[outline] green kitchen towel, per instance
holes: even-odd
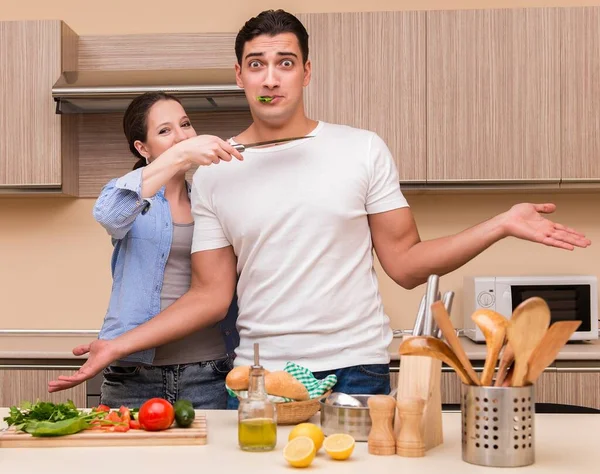
[[[321,380],[315,378],[311,371],[306,368],[292,362],[287,362],[283,370],[289,373],[306,387],[309,394],[310,399],[318,398],[332,388],[337,382],[337,377],[333,374],[329,375]],[[228,393],[233,397],[247,398],[247,390],[240,390],[234,391],[226,386]],[[295,400],[284,397],[275,396],[269,394],[268,396],[270,400],[276,403],[281,402],[289,402]]]

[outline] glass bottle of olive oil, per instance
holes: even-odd
[[[238,411],[238,438],[240,449],[247,451],[269,451],[275,449],[277,438],[276,407],[268,398],[265,388],[264,369],[259,363],[258,344],[254,343],[254,365],[250,367],[248,397],[240,400]]]

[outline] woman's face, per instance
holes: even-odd
[[[161,100],[153,105],[150,110],[147,117],[147,137],[145,142],[136,141],[135,146],[141,154],[151,162],[172,146],[184,140],[197,135],[183,107],[177,102],[173,100]]]

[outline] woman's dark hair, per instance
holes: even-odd
[[[170,94],[162,92],[147,92],[135,98],[129,105],[123,117],[123,130],[131,151],[133,155],[139,158],[133,168],[134,170],[147,165],[146,160],[133,145],[138,140],[145,143],[147,136],[147,119],[149,111],[154,104],[162,100],[172,100],[181,104],[180,100],[174,96]]]
[[[309,36],[303,24],[293,15],[283,10],[267,10],[252,18],[245,23],[238,33],[235,42],[235,51],[238,63],[242,66],[243,52],[245,43],[252,40],[256,37],[262,35],[266,35],[273,36],[284,33],[293,33],[297,38],[303,58],[303,63],[307,63],[309,50],[308,41]]]

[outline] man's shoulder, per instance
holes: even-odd
[[[326,135],[334,135],[361,140],[370,140],[377,135],[374,131],[366,129],[355,127],[348,125],[328,122],[324,122],[324,129],[323,129],[326,133]]]

